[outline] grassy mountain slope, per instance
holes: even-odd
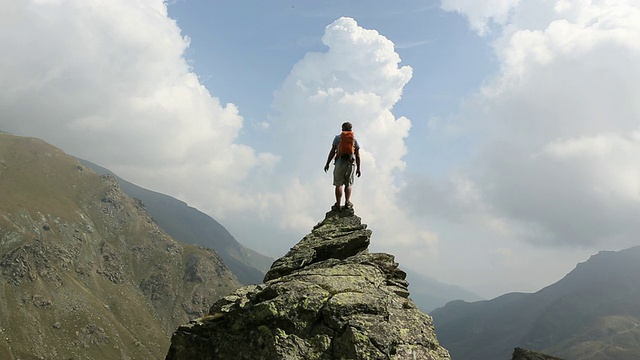
[[[113,177],[100,176],[57,149],[37,139],[0,134],[0,304],[0,359],[163,359],[169,346],[169,336],[178,326],[206,312],[213,301],[237,288],[240,284],[214,251],[178,243],[157,226],[141,204],[124,194]]]
[[[508,294],[492,300],[472,303],[452,302],[432,313],[440,341],[451,353],[454,359],[472,359],[505,358],[515,346],[533,349],[567,359],[640,359],[640,282],[640,246],[617,252],[601,252],[578,266],[560,281],[533,294]]]
[[[109,170],[84,160],[79,160],[84,164],[100,174],[110,174],[116,177],[124,192],[130,196],[141,200],[158,225],[176,240],[186,243],[194,244],[213,249],[220,255],[225,263],[242,284],[257,284],[262,282],[264,274],[272,263],[273,259],[258,253],[243,246],[216,220],[181,201],[166,195],[145,189],[118,177]]]

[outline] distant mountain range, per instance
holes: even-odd
[[[431,313],[440,342],[451,354],[453,359],[464,360],[507,359],[513,348],[517,346],[536,350],[566,359],[621,360],[640,359],[640,252],[640,246],[620,251],[603,251],[578,266],[561,280],[535,293],[510,293],[492,300],[469,303],[462,301],[454,301]]]
[[[411,270],[407,268],[407,279],[410,285],[409,290],[411,293],[411,298],[418,307],[427,314],[433,310],[441,307],[453,300],[475,301],[484,300],[480,296],[459,286],[443,283],[431,277],[426,276]]]
[[[109,170],[86,160],[78,159],[81,163],[100,174],[110,174],[117,179],[123,191],[133,198],[140,199],[159,226],[175,239],[184,243],[198,245],[215,250],[222,258],[224,262],[235,275],[242,284],[257,284],[262,283],[264,274],[272,263],[273,259],[258,253],[243,246],[218,222],[209,216],[179,200],[169,196],[142,188],[119,177]]]

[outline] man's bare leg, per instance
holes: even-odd
[[[346,199],[345,205],[348,205],[350,202],[351,193],[352,187],[350,186],[346,186],[345,189],[345,201]]]
[[[336,186],[335,189],[335,193],[336,203],[339,207],[340,206],[342,195],[342,186]]]

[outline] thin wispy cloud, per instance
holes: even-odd
[[[421,40],[410,42],[400,42],[395,44],[396,49],[408,49],[422,46],[430,44],[434,42],[436,40],[433,38],[428,38],[430,39]]]

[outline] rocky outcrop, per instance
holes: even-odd
[[[526,349],[520,348],[515,348],[512,356],[512,360],[564,360],[561,358],[555,357],[538,352]]]
[[[410,299],[404,271],[400,270],[392,255],[367,252],[371,233],[352,211],[332,212],[283,257],[275,261],[262,284],[243,287],[217,301],[207,315],[180,327],[173,335],[167,359],[306,359],[450,359],[448,351],[439,345],[430,316],[418,310]]]

